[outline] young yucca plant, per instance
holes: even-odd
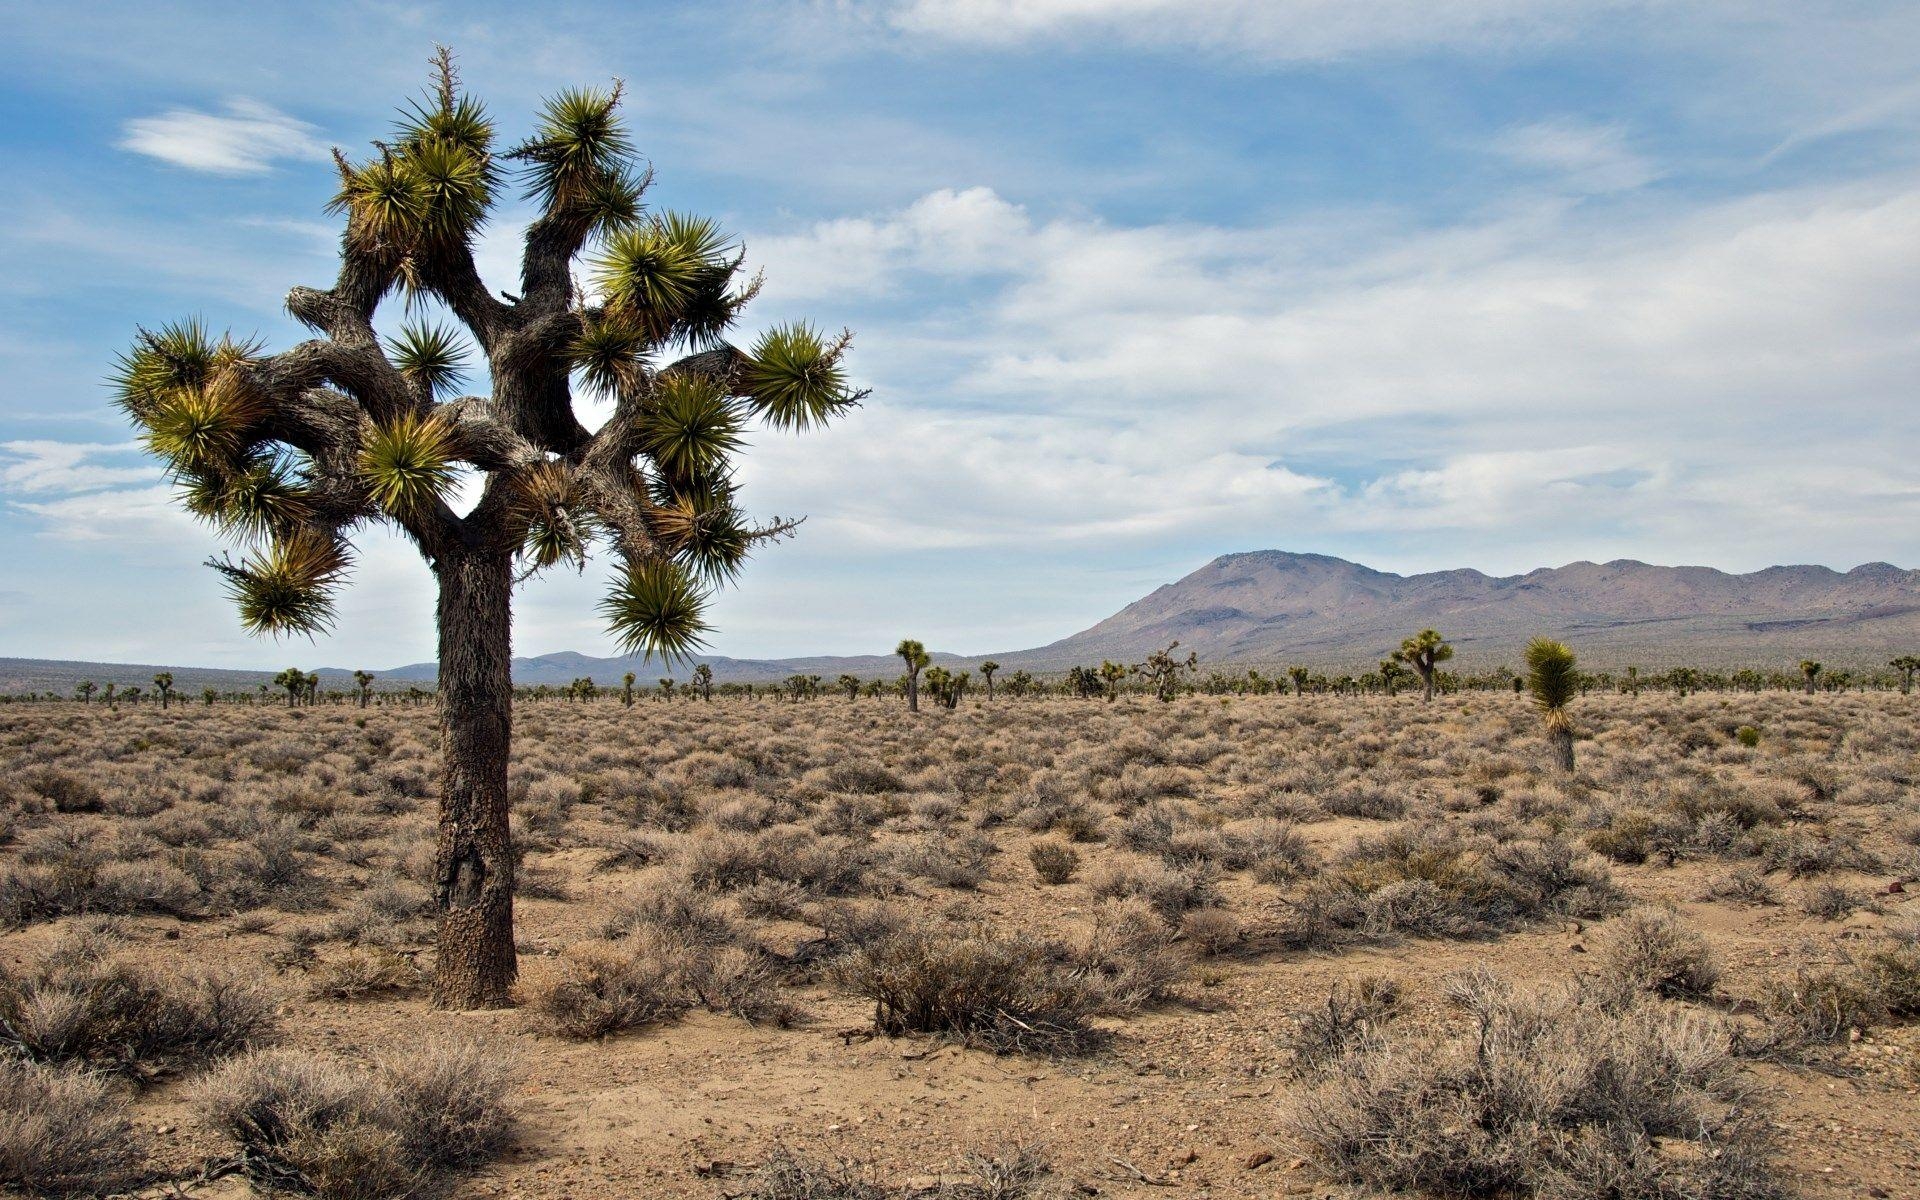
[[[1579,695],[1579,677],[1574,653],[1562,643],[1543,637],[1531,641],[1526,649],[1527,687],[1534,704],[1543,714],[1549,743],[1556,762],[1565,773],[1574,771],[1574,734],[1567,707]]]
[[[118,400],[181,487],[183,503],[241,546],[240,560],[216,559],[250,631],[312,635],[329,627],[357,528],[376,523],[398,528],[431,564],[439,589],[442,779],[434,889],[440,920],[434,998],[444,1007],[504,1004],[516,975],[506,773],[511,729],[510,604],[515,582],[562,562],[582,567],[594,552],[612,554],[618,570],[602,611],[624,649],[671,662],[700,646],[708,589],[734,579],[753,547],[790,534],[798,521],[752,521],[740,507],[733,465],[752,423],[780,432],[812,428],[859,402],[842,365],[848,335],[827,339],[802,324],[773,327],[740,350],[726,336],[758,285],[739,278],[743,252],[709,219],[642,211],[648,182],[620,116],[620,88],[567,90],[545,104],[528,139],[502,152],[485,107],[462,92],[449,55],[440,53],[429,93],[401,113],[395,132],[363,163],[335,153],[341,181],[329,209],[345,218],[338,276],[328,289],[294,287],[286,306],[316,336],[280,354],[212,333],[197,320],[141,332],[117,370]],[[481,281],[470,247],[494,205],[513,184],[535,209],[511,287]],[[457,325],[408,324],[385,340],[374,331],[378,308],[393,296],[443,305]],[[576,387],[596,392],[613,414],[590,434],[573,407]],[[464,516],[448,503],[455,482],[474,475],[480,498]],[[457,395],[474,353],[485,361],[486,394]]]

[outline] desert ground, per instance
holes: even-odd
[[[522,702],[512,774],[520,866],[518,1006],[451,1014],[428,1005],[437,716],[431,707],[17,704],[0,710],[0,1003],[14,1116],[0,1116],[0,1170],[44,1192],[236,1196],[281,1189],[339,1196],[438,1194],[477,1197],[1258,1196],[1363,1194],[1897,1197],[1920,1193],[1920,933],[1907,890],[1920,871],[1916,696],[1774,693],[1587,695],[1575,704],[1577,771],[1557,772],[1535,713],[1519,695],[991,700],[909,714],[897,698]],[[261,1091],[285,1092],[267,1122]]]

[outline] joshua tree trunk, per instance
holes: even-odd
[[[1571,727],[1555,727],[1548,730],[1548,742],[1555,762],[1563,773],[1572,774],[1575,768],[1574,745],[1574,735]]]
[[[443,1008],[466,1009],[505,1005],[517,972],[512,927],[514,872],[508,833],[507,773],[511,722],[510,642],[512,563],[510,550],[462,550],[443,555],[438,562],[442,774],[434,898],[439,912],[438,957],[434,982],[435,1002]]]
[[[1431,668],[1420,671],[1423,688],[1423,702],[1430,702],[1434,693],[1434,672]]]
[[[919,712],[918,699],[917,672],[909,671],[907,678],[907,697],[910,712]]]

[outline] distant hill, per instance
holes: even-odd
[[[1410,633],[1436,626],[1456,645],[1463,667],[1515,661],[1528,638],[1544,634],[1566,639],[1594,667],[1663,664],[1789,666],[1808,656],[1839,666],[1881,666],[1892,655],[1920,651],[1920,573],[1876,562],[1843,573],[1821,566],[1776,566],[1745,575],[1703,567],[1662,567],[1636,561],[1582,562],[1501,578],[1465,569],[1401,576],[1324,555],[1264,551],[1224,555],[1072,637],[1001,660],[1035,668],[1138,655],[1176,639],[1207,662],[1298,663],[1316,667],[1371,667]]]
[[[1324,555],[1261,551],[1222,556],[1081,632],[1043,647],[972,656],[936,653],[935,662],[970,668],[991,657],[1008,669],[1054,672],[1108,658],[1133,662],[1176,639],[1206,664],[1351,670],[1370,669],[1406,636],[1432,625],[1458,648],[1457,666],[1469,670],[1516,664],[1526,639],[1543,634],[1565,639],[1593,669],[1670,666],[1789,668],[1807,656],[1834,667],[1877,668],[1896,655],[1920,652],[1920,572],[1874,562],[1842,573],[1822,566],[1777,566],[1744,575],[1693,566],[1668,567],[1627,560],[1576,563],[1503,578],[1463,569],[1402,576]],[[83,679],[149,687],[153,673],[170,668],[180,691],[252,689],[276,672],[0,658],[0,692],[69,691]],[[668,669],[644,657],[598,657],[563,652],[513,660],[513,679],[522,686],[563,685],[583,676],[611,686],[631,669],[645,687],[667,674],[685,680],[689,666]],[[799,674],[895,677],[901,665],[890,653],[863,656],[754,659],[702,656],[718,682],[768,682]],[[429,661],[376,671],[381,688],[433,683],[437,667]],[[351,669],[318,669],[325,688],[351,688]]]

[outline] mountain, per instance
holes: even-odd
[[[934,653],[934,662],[966,668],[993,657],[1007,669],[1055,672],[1109,658],[1133,663],[1175,639],[1208,664],[1278,668],[1296,663],[1323,670],[1369,670],[1409,634],[1435,626],[1457,647],[1456,666],[1469,670],[1516,664],[1526,640],[1542,634],[1568,641],[1590,668],[1698,666],[1790,669],[1804,657],[1835,667],[1876,668],[1898,654],[1920,653],[1920,572],[1874,562],[1843,573],[1821,566],[1778,566],[1743,575],[1697,566],[1665,567],[1629,560],[1582,562],[1500,578],[1465,569],[1401,576],[1330,556],[1259,550],[1222,556],[1079,633],[1042,647],[977,656]],[[0,692],[69,691],[83,679],[148,687],[153,673],[171,668],[179,692],[250,689],[276,672],[0,658]],[[581,676],[612,686],[630,669],[646,687],[665,674],[685,680],[688,666],[670,670],[648,659],[563,652],[513,660],[513,679],[522,686],[564,685]],[[861,656],[754,659],[702,656],[718,682],[768,682],[799,674],[895,677],[901,665],[890,653]],[[429,661],[378,671],[381,688],[433,683],[437,667]],[[350,670],[319,668],[324,688],[350,689]]]
[[[902,668],[901,660],[890,654],[858,656],[821,656],[778,659],[738,659],[722,656],[697,655],[687,664],[669,667],[645,656],[596,657],[569,651],[512,660],[513,681],[522,686],[565,685],[578,678],[589,677],[602,686],[617,685],[627,671],[635,673],[637,687],[651,687],[664,675],[686,680],[693,664],[703,663],[711,667],[715,683],[777,681],[795,674],[817,674],[829,682],[844,672],[864,678],[898,675]],[[380,673],[382,678],[398,681],[433,681],[437,676],[437,665],[431,661],[399,667]],[[932,661],[950,666],[971,662],[953,654],[935,653]]]
[[[1808,656],[1836,666],[1879,666],[1893,655],[1920,651],[1920,573],[1874,562],[1843,573],[1820,566],[1776,566],[1745,575],[1704,567],[1663,567],[1630,560],[1577,563],[1499,578],[1467,568],[1403,576],[1324,555],[1263,551],[1225,555],[1072,637],[1001,660],[1032,668],[1137,656],[1176,640],[1206,661],[1263,664],[1299,663],[1320,668],[1369,668],[1412,632],[1436,626],[1455,644],[1462,667],[1485,666],[1516,660],[1527,639],[1542,634],[1567,640],[1593,667],[1684,662],[1706,666],[1789,666]]]

